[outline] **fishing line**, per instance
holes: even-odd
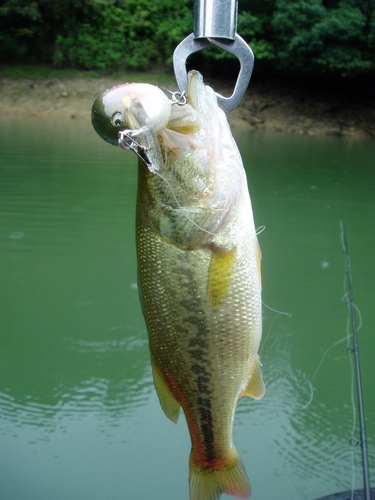
[[[347,324],[347,335],[343,338],[337,341],[330,346],[323,354],[322,358],[312,376],[311,381],[308,378],[309,386],[310,384],[311,394],[310,399],[307,404],[300,408],[302,410],[307,408],[312,402],[314,394],[313,382],[317,374],[324,362],[330,350],[332,349],[346,340],[348,344],[348,350],[351,349],[349,341],[353,336],[349,331],[350,317],[348,317]],[[353,305],[358,315],[360,321],[360,325],[357,329],[358,332],[362,326],[362,316],[358,307],[353,304]],[[347,299],[348,293],[346,292],[341,300],[348,301]],[[352,385],[354,382],[354,373],[352,370]],[[353,371],[352,361],[351,359],[351,365]]]
[[[355,402],[354,395],[354,371],[353,360],[351,356],[349,356],[349,360],[351,373],[350,394],[350,398],[352,413],[352,422],[351,435],[354,436],[355,432],[357,415]],[[349,313],[346,324],[347,336],[347,350],[349,354],[351,351],[350,339],[353,335],[350,334],[350,314],[349,293],[347,289],[347,277],[345,273],[344,275],[343,282],[344,294],[341,300],[346,303],[348,307]],[[352,479],[351,482],[351,495],[350,500],[354,500],[354,496],[356,476],[355,449],[354,451],[355,441],[353,437],[349,441],[352,446],[351,449],[351,475]],[[341,233],[341,241],[344,252],[345,252],[345,247],[342,232]],[[359,312],[358,307],[356,312]]]
[[[290,318],[292,318],[292,314],[290,313],[277,310],[271,307],[264,302],[262,300],[262,304],[268,309],[273,312],[278,314],[279,315],[285,315]]]
[[[351,402],[352,414],[352,424],[351,435],[354,436],[356,425],[356,420],[357,416],[356,411],[356,407],[354,397],[354,371],[353,360],[351,356],[349,356],[351,372],[350,398]],[[350,443],[352,445],[351,454],[352,481],[351,484],[351,499],[349,500],[354,500],[354,495],[356,475],[355,458],[353,438],[351,438]],[[347,326],[348,338],[347,347],[348,353],[351,349],[350,344],[349,326],[350,324],[348,315]]]
[[[262,305],[268,309],[276,314],[272,321],[268,331],[262,343],[262,345],[259,351],[259,355],[260,355],[269,336],[273,327],[273,325],[276,320],[279,316],[284,315],[288,317],[288,318],[292,318],[292,314],[287,312],[279,311],[270,307],[266,303],[262,301]]]
[[[360,310],[354,303],[352,304],[348,303],[350,302],[349,297],[349,293],[347,292],[342,296],[342,301],[347,303],[348,305],[349,311],[350,313],[350,308],[353,307],[357,315],[356,317],[358,318],[359,324],[356,328],[356,332],[358,333],[361,329],[363,324],[361,311]],[[350,316],[349,314],[347,321],[348,326],[348,330],[347,330],[349,333]]]
[[[212,236],[217,236],[217,234],[209,231],[205,229],[200,226],[188,216],[183,208],[180,204],[173,190],[173,189],[168,180],[157,171],[153,170],[152,174],[153,173],[160,177],[167,185],[168,186],[175,201],[179,209],[183,210],[183,214],[186,218],[190,222],[199,229],[204,232]]]
[[[119,132],[119,138],[118,143],[121,148],[131,152],[135,153],[137,157],[141,160],[151,173],[155,174],[165,182],[169,189],[176,203],[178,208],[181,209],[185,218],[200,230],[212,236],[217,236],[216,233],[211,232],[201,227],[194,221],[188,216],[183,208],[180,204],[169,181],[161,174],[158,171],[154,166],[153,168],[152,162],[149,163],[139,152],[140,148],[144,153],[148,150],[136,141],[134,140],[134,136],[139,134],[140,130],[136,131],[136,135],[133,130],[125,130]],[[125,136],[128,141],[125,140],[124,137]]]
[[[317,374],[324,362],[330,350],[345,341],[349,339],[347,335],[334,343],[324,351],[322,358],[314,372],[310,382],[308,379],[311,389],[310,401],[300,408],[302,410],[306,409],[311,403],[313,399],[314,393],[313,381],[317,375]],[[350,333],[349,337],[353,336]]]
[[[347,303],[349,312],[346,329],[347,329],[347,335],[333,344],[324,352],[323,356],[312,377],[310,384],[311,390],[310,401],[300,409],[306,409],[311,404],[314,394],[314,388],[312,383],[325,360],[330,350],[340,344],[345,340],[347,341],[347,351],[355,355],[355,368],[352,357],[350,357],[351,379],[350,396],[352,411],[352,424],[350,444],[352,445],[351,462],[352,475],[351,488],[351,500],[354,500],[356,476],[356,469],[354,447],[360,444],[362,449],[362,454],[364,485],[365,500],[370,500],[370,484],[367,453],[367,449],[362,390],[359,361],[359,355],[357,334],[362,326],[362,316],[359,308],[355,305],[353,300],[352,281],[350,266],[350,260],[346,238],[345,223],[340,221],[342,247],[346,258],[346,270],[344,278],[344,293],[342,300]],[[360,422],[360,440],[354,438],[357,421],[357,412],[354,393],[354,374],[356,374],[358,402]],[[356,321],[357,316],[359,321],[359,326],[357,326]],[[352,326],[352,333],[350,333],[350,322]],[[351,345],[350,339],[353,339],[353,348]]]

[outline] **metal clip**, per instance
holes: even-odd
[[[238,105],[246,91],[252,74],[254,63],[254,56],[250,47],[236,32],[237,10],[237,0],[196,0],[195,7],[194,33],[185,38],[176,48],[173,55],[173,61],[175,76],[180,92],[187,94],[187,82],[186,61],[189,55],[211,45],[217,46],[233,54],[239,59],[240,69],[233,93],[229,98],[216,93],[219,106],[225,111],[233,110]]]
[[[186,97],[186,93],[184,91],[182,92],[176,91],[172,91],[163,87],[162,90],[163,90],[168,93],[171,94],[171,98],[172,104],[176,104],[180,106],[181,106],[185,105],[187,101]]]
[[[233,93],[230,97],[225,97],[218,93],[216,93],[219,106],[225,111],[230,111],[236,108],[246,92],[252,74],[254,63],[254,56],[252,51],[248,44],[237,34],[233,42],[220,41],[216,39],[209,39],[195,40],[192,33],[178,45],[174,52],[173,58],[174,70],[177,83],[181,93],[187,94],[187,83],[186,60],[188,56],[212,44],[217,46],[237,56],[241,65]]]

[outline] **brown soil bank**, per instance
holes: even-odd
[[[232,128],[247,130],[281,131],[302,134],[375,139],[375,93],[363,92],[357,89],[350,91],[344,88],[326,88],[322,83],[319,87],[302,85],[292,80],[267,80],[257,81],[253,79],[245,96],[238,108],[227,115]],[[67,117],[77,119],[89,119],[92,103],[99,93],[112,86],[125,81],[109,77],[94,79],[58,79],[54,78],[41,80],[28,79],[14,80],[7,78],[0,78],[0,115]],[[215,89],[227,96],[232,90],[220,84],[210,83]],[[154,84],[160,83],[155,79]]]

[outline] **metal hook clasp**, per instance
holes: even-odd
[[[185,38],[176,48],[173,55],[173,63],[176,80],[181,92],[187,94],[187,84],[186,61],[189,55],[211,45],[215,45],[235,55],[240,61],[240,70],[233,93],[229,98],[216,93],[219,106],[225,111],[233,110],[241,100],[248,86],[252,74],[254,63],[254,55],[248,44],[236,33],[237,17],[237,0],[195,0],[194,23],[194,33]]]
[[[234,41],[221,40],[209,38],[207,39],[195,39],[192,33],[180,43],[175,50],[173,56],[173,63],[176,80],[181,93],[187,94],[187,82],[186,61],[188,56],[212,44],[217,46],[235,55],[239,60],[241,65],[233,93],[230,97],[225,97],[218,93],[216,93],[219,106],[225,111],[230,111],[236,108],[243,97],[249,84],[253,69],[254,63],[254,56],[252,51],[248,44],[236,33]]]

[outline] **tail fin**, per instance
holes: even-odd
[[[225,493],[239,499],[249,499],[251,494],[251,487],[241,460],[236,450],[233,449],[230,457],[223,463],[219,466],[203,467],[197,464],[194,459],[192,453],[190,456],[190,476],[189,480],[190,486],[190,500],[219,500],[222,493]]]

